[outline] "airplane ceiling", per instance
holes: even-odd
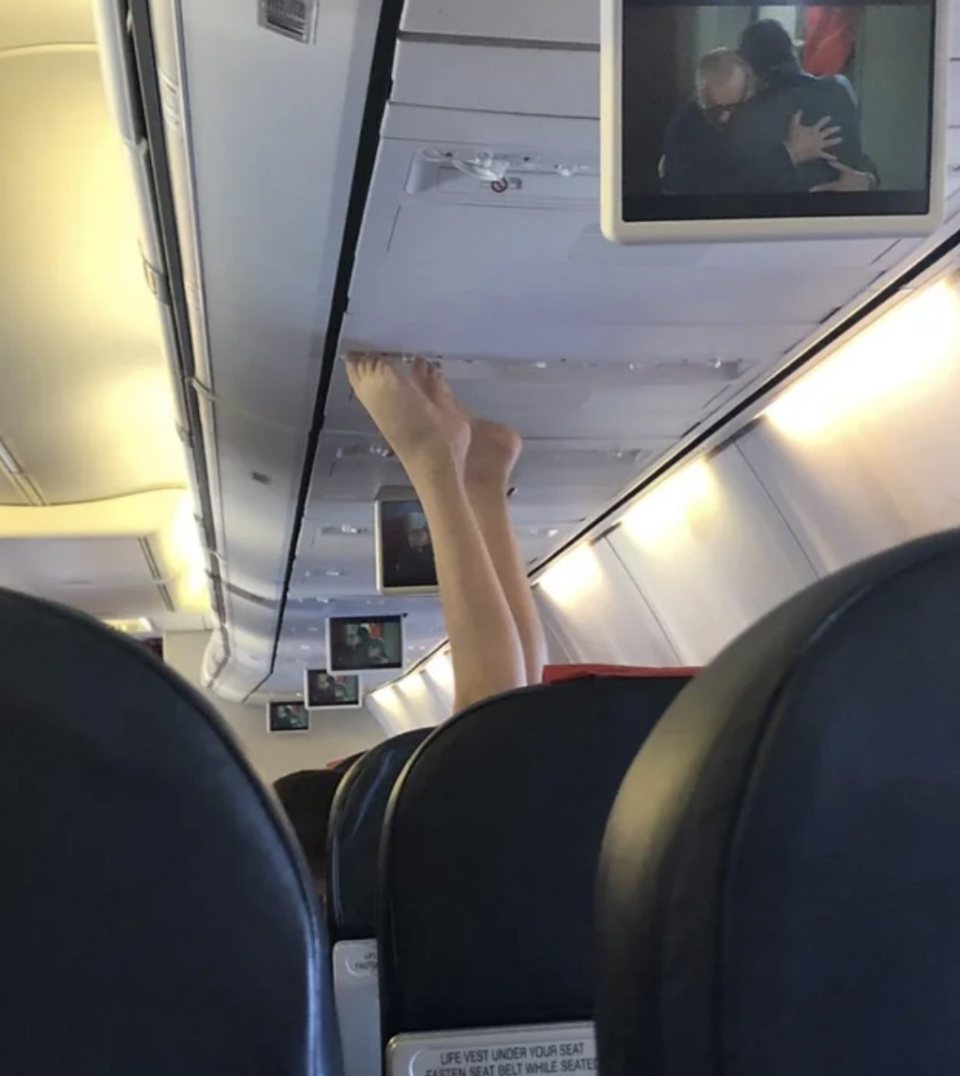
[[[168,220],[176,215],[192,371],[186,381],[200,413],[193,440],[204,446],[213,517],[207,521],[210,572],[221,581],[227,634],[217,639],[206,664],[217,690],[231,698],[296,691],[304,667],[325,664],[322,619],[331,613],[392,609],[408,612],[410,659],[416,659],[443,637],[439,607],[433,599],[388,600],[374,593],[373,499],[378,488],[403,479],[352,396],[335,356],[346,345],[421,354],[440,360],[455,389],[478,412],[515,424],[528,440],[511,505],[525,555],[532,564],[550,552],[685,439],[722,418],[742,397],[904,270],[933,244],[877,239],[623,249],[606,244],[597,228],[597,11],[580,0],[354,0],[320,7],[316,40],[307,46],[257,25],[256,6],[231,0],[150,0],[151,27],[133,20],[139,44],[153,46],[157,102],[145,102],[150,143],[170,168],[172,200],[159,191]],[[74,393],[105,398],[107,371],[141,379],[134,404],[118,395],[114,410],[124,443],[137,433],[156,447],[137,479],[159,482],[176,420],[149,385],[162,367],[157,336],[144,331],[153,299],[143,284],[139,258],[115,282],[123,309],[106,311],[94,347],[77,308],[59,331],[81,343],[84,380],[30,319],[19,346],[25,356],[42,343],[46,376],[27,370],[16,407],[0,402],[0,435],[36,452],[38,473],[66,496],[85,482],[111,496],[121,476],[105,431],[82,431]],[[25,428],[27,393],[71,396],[61,443],[92,446],[84,464],[79,454]],[[496,194],[469,164],[492,157],[508,160],[519,182]],[[111,229],[136,235],[136,211],[118,189]],[[122,161],[115,129],[96,159]],[[94,293],[101,301],[115,293],[100,278]]]

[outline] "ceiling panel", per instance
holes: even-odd
[[[96,53],[92,45],[74,44],[55,49],[37,48],[0,54],[0,157],[4,163],[0,309],[4,332],[0,350],[5,382],[0,402],[0,436],[16,445],[20,463],[49,503],[65,503],[100,499],[184,482],[182,451],[177,435],[169,375],[161,347],[157,305],[145,283],[137,241],[139,218],[126,156],[105,105]]]
[[[23,505],[28,503],[24,497],[20,489],[7,474],[0,470],[0,505]]]

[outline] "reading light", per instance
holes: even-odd
[[[801,439],[822,436],[837,422],[869,409],[897,410],[908,404],[908,397],[933,391],[936,383],[955,373],[960,342],[960,300],[951,281],[943,280],[904,300],[870,325],[791,386],[765,412],[766,419],[784,436]]]
[[[669,548],[679,528],[687,526],[696,521],[697,514],[715,508],[717,496],[716,481],[707,461],[700,458],[640,496],[622,519],[623,530],[635,541],[648,548],[654,547]]]
[[[585,544],[566,554],[543,574],[537,582],[551,600],[560,607],[573,607],[585,592],[593,588],[601,581],[602,573],[595,551],[591,545]]]

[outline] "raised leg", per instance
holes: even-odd
[[[471,422],[472,435],[466,459],[465,480],[467,494],[520,635],[528,684],[539,684],[546,661],[546,643],[542,622],[537,610],[514,529],[509,516],[507,495],[511,476],[522,449],[522,440],[516,432],[502,425],[468,416],[456,399],[440,372],[422,359],[414,363],[414,372],[430,399],[442,410],[462,416]]]
[[[420,499],[433,539],[441,601],[450,642],[456,689],[455,706],[458,711],[494,695],[526,685],[527,679],[520,635],[466,490],[466,466],[472,431],[469,421],[461,414],[438,407],[424,392],[411,368],[381,356],[351,356],[347,364],[351,385],[404,467]]]

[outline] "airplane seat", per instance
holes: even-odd
[[[327,914],[333,949],[333,984],[345,1076],[381,1076],[379,981],[377,970],[377,916],[381,832],[388,802],[398,776],[433,729],[417,729],[384,741],[358,758],[344,776],[335,798],[330,818]]]
[[[218,714],[145,648],[79,613],[8,591],[0,591],[0,958],[1,1068],[17,1076],[171,1076],[245,1076],[336,1076],[339,1064],[327,958],[327,941],[308,872],[276,801],[258,780]]]
[[[960,626],[960,530],[911,543],[829,577],[774,611],[727,649],[676,701],[640,751],[620,791],[607,829],[599,871],[598,1051],[602,1076],[783,1076],[940,1073],[960,1067],[960,1023],[957,1019],[960,959],[960,857],[956,856],[960,797],[960,712],[956,679]]]
[[[653,726],[689,677],[649,679],[587,678],[510,693],[477,705],[449,720],[423,745],[395,786],[383,831],[379,944],[383,1041],[387,1044],[387,1076],[540,1076],[593,1071],[593,916],[595,872],[604,826],[626,768]]]

